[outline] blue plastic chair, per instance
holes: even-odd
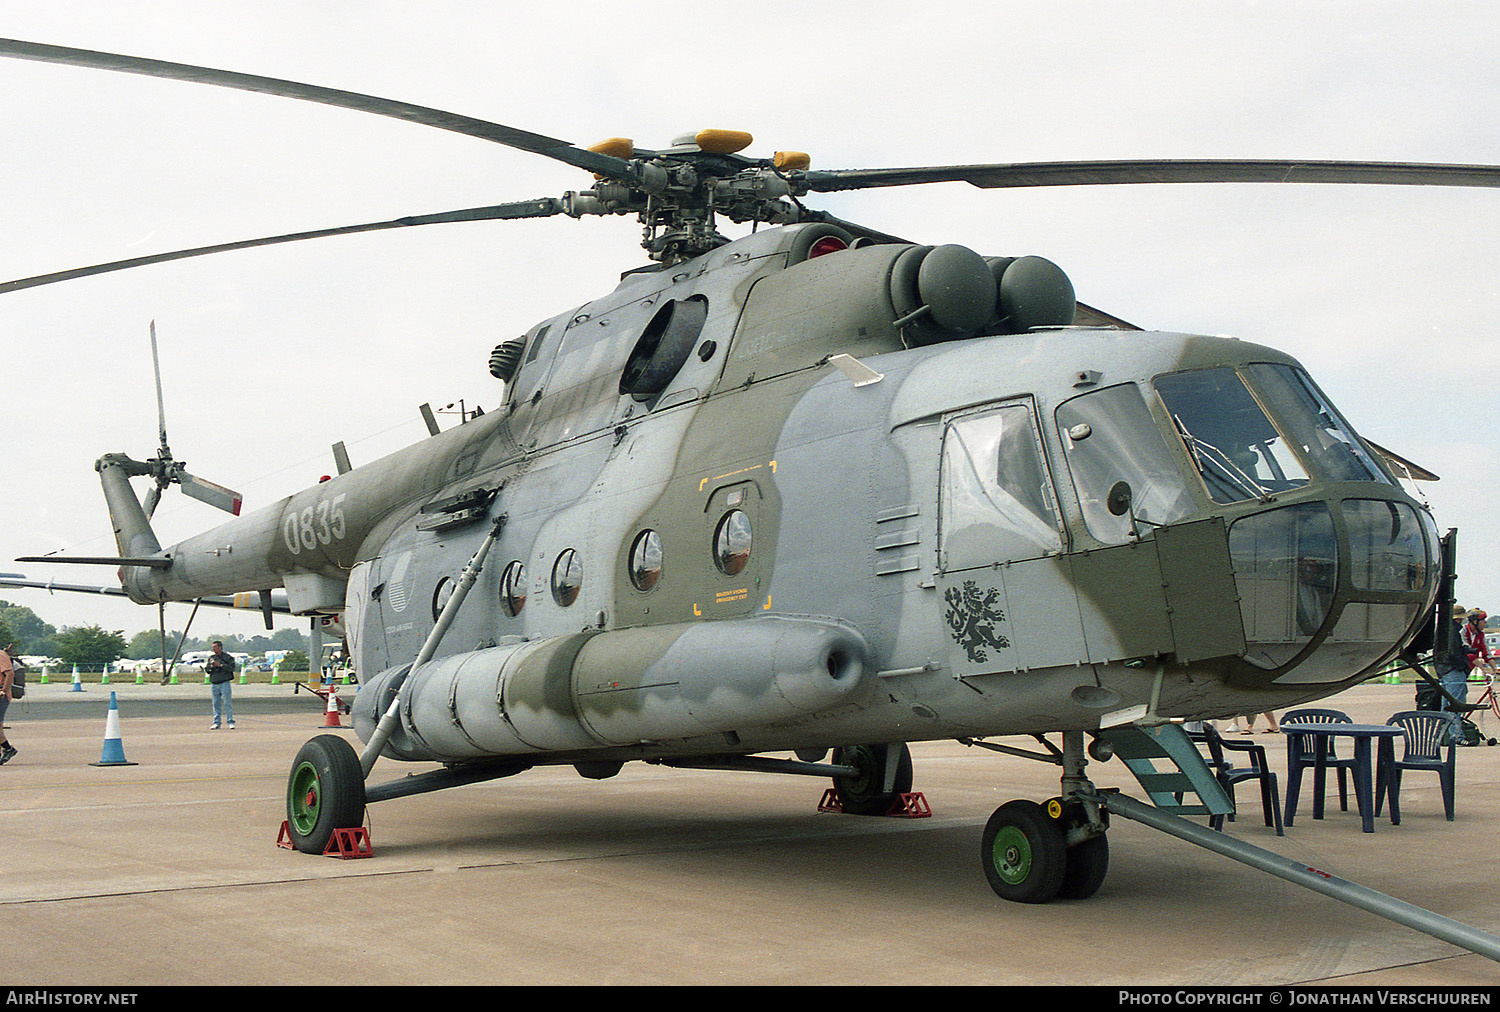
[[[1324,736],[1288,734],[1288,738],[1288,765],[1285,824],[1289,826],[1293,824],[1303,771],[1308,768],[1314,769],[1314,819],[1323,819],[1325,785],[1322,772],[1317,769],[1318,750],[1322,748],[1324,769],[1337,769],[1341,811],[1348,811],[1347,772],[1356,765],[1353,757],[1338,758],[1332,739]],[[1285,712],[1280,719],[1281,724],[1304,723],[1352,723],[1351,717],[1341,711],[1326,709],[1303,709]]]
[[[1402,711],[1392,715],[1386,723],[1402,726],[1405,732],[1405,750],[1402,757],[1392,762],[1386,780],[1386,791],[1389,795],[1392,824],[1399,824],[1399,794],[1403,770],[1424,770],[1438,773],[1447,822],[1454,821],[1456,752],[1454,743],[1462,733],[1461,719],[1456,713],[1433,711]],[[1382,792],[1377,791],[1376,810],[1378,815],[1383,801]]]
[[[1189,737],[1206,745],[1216,778],[1237,807],[1234,796],[1234,785],[1249,780],[1259,780],[1265,825],[1274,828],[1277,836],[1284,835],[1276,774],[1269,767],[1264,746],[1254,742],[1241,742],[1223,738],[1211,725],[1204,724],[1202,732],[1190,732]],[[1225,750],[1248,753],[1250,765],[1246,767],[1237,767],[1224,756]],[[1215,816],[1210,821],[1210,828],[1222,829],[1222,816]],[[1230,821],[1235,821],[1235,814],[1229,814]]]

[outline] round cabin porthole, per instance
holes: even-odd
[[[742,510],[731,510],[720,520],[715,534],[714,551],[715,562],[720,572],[730,576],[738,575],[745,567],[750,557],[752,536],[750,519]]]
[[[503,572],[500,583],[500,602],[506,614],[513,617],[519,615],[526,603],[527,595],[525,566],[519,561],[511,561]]]
[[[632,585],[638,590],[645,592],[652,590],[661,577],[663,565],[662,543],[658,534],[653,530],[646,530],[637,536],[632,545],[629,557],[629,574]]]
[[[572,549],[567,549],[558,556],[552,569],[551,590],[554,600],[562,607],[570,606],[578,599],[582,581],[582,564],[578,553]]]

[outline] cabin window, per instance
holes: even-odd
[[[1066,401],[1056,410],[1056,419],[1088,532],[1105,544],[1124,544],[1152,527],[1182,519],[1196,508],[1186,481],[1168,443],[1135,383],[1104,388]]]
[[[727,512],[721,519],[716,530],[714,542],[714,557],[717,568],[726,575],[734,576],[743,571],[749,560],[752,542],[752,532],[750,519],[746,513],[738,509]]]
[[[965,568],[1059,552],[1062,547],[1059,520],[1029,401],[989,408],[951,420],[945,431],[942,452],[942,479],[939,523],[947,568]]]
[[[553,567],[551,581],[551,590],[554,600],[562,607],[569,607],[578,599],[583,576],[581,559],[575,550],[567,549],[558,556]]]
[[[503,573],[500,582],[500,599],[502,607],[506,614],[513,617],[519,615],[527,602],[526,571],[524,564],[517,560],[509,563]]]
[[[645,592],[652,590],[659,580],[663,570],[662,538],[653,530],[646,530],[637,536],[632,545],[629,557],[629,574],[632,585],[638,590]]]

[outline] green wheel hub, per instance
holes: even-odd
[[[1019,885],[1027,880],[1031,873],[1033,855],[1031,846],[1024,833],[1012,826],[1006,826],[998,832],[992,846],[992,861],[997,873],[1003,881],[1010,885]]]
[[[317,770],[311,762],[302,762],[296,768],[289,779],[287,806],[291,825],[300,835],[310,835],[317,822],[321,807],[321,785]]]

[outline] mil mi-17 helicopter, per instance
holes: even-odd
[[[282,590],[292,614],[341,616],[360,684],[352,712],[363,752],[331,734],[309,740],[291,765],[287,827],[296,848],[317,853],[372,802],[559,764],[605,779],[630,762],[831,776],[844,811],[882,815],[913,788],[909,741],[1034,735],[1063,772],[1057,798],[1002,805],[984,830],[981,864],[998,895],[1027,903],[1092,895],[1107,874],[1107,812],[1084,772],[1140,733],[1187,720],[1283,708],[1348,688],[1407,645],[1432,617],[1441,559],[1435,522],[1290,355],[1238,340],[1138,330],[1078,302],[1066,274],[1046,259],[916,245],[804,206],[808,193],[953,181],[988,187],[1194,182],[1296,182],[1500,186],[1500,167],[1361,162],[1135,161],[813,171],[805,154],[747,157],[748,134],[704,130],[652,151],[620,138],[588,149],[524,130],[394,101],[253,75],[18,41],[0,41],[0,56],[169,78],[307,100],[433,126],[537,154],[595,174],[593,186],[550,197],[176,251],[9,282],[0,292],[191,256],[362,231],[481,219],[637,214],[649,264],[624,273],[615,291],[543,321],[493,349],[488,368],[505,389],[498,409],[241,517],[237,496],[186,474],[166,450],[146,462],[111,452],[97,462],[118,545],[122,590],[143,605]],[[173,546],[161,546],[130,480],[139,477],[217,502],[237,518]],[[442,767],[381,786],[365,783],[380,755]],[[715,226],[719,217],[757,229],[731,242]]]

